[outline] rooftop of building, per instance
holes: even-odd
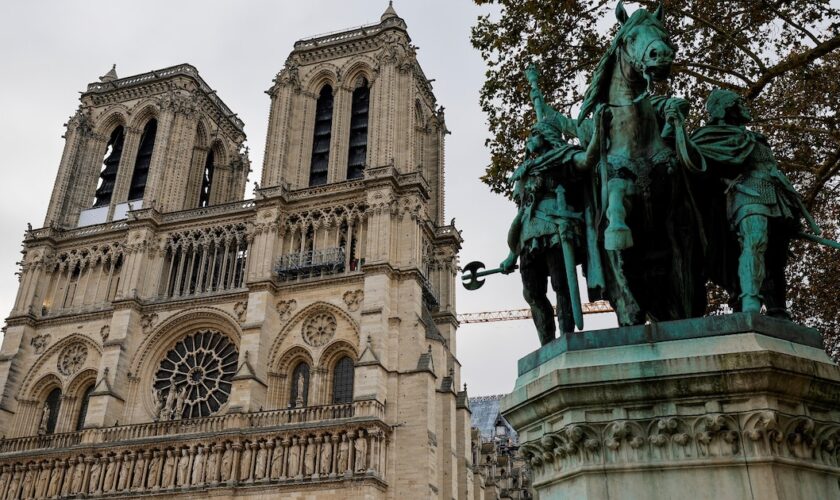
[[[501,422],[508,430],[508,436],[515,442],[517,438],[517,434],[510,424],[501,416],[500,409],[500,405],[501,399],[506,395],[502,394],[495,395],[469,397],[469,403],[472,414],[471,419],[471,426],[479,429],[483,440],[491,440],[497,435],[496,430],[496,426],[497,422]]]

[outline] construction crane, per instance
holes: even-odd
[[[524,320],[532,317],[530,308],[525,308],[521,309],[482,312],[466,313],[456,315],[460,324],[480,323],[484,323],[500,321]],[[582,304],[582,310],[583,314],[590,314],[609,313],[614,311],[607,301],[596,301]]]

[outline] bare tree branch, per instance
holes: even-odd
[[[792,70],[806,65],[824,56],[834,50],[840,47],[840,33],[820,44],[815,47],[802,53],[792,54],[768,70],[751,86],[746,95],[748,99],[753,100],[761,93],[764,88],[776,78]]]

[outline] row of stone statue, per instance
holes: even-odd
[[[230,442],[195,445],[161,450],[133,451],[112,455],[81,456],[36,462],[0,465],[0,499],[6,500],[52,498],[60,498],[78,495],[94,496],[123,492],[144,492],[180,488],[245,485],[256,482],[335,479],[359,474],[381,474],[384,457],[384,433],[378,428],[299,437],[295,436],[257,441]]]
[[[707,282],[712,282],[728,292],[733,310],[788,318],[785,274],[790,240],[796,237],[840,249],[840,243],[820,237],[820,230],[797,191],[779,167],[766,137],[746,127],[753,120],[745,99],[728,89],[716,89],[709,94],[704,125],[688,132],[689,102],[681,98],[651,95],[652,82],[667,80],[676,52],[664,22],[664,10],[639,9],[629,17],[620,1],[616,13],[620,28],[592,74],[578,117],[567,116],[548,105],[538,85],[539,75],[533,66],[526,71],[537,120],[526,143],[528,156],[508,180],[519,209],[506,237],[510,252],[497,270],[475,273],[477,263],[466,266],[465,284],[470,290],[480,287],[475,278],[496,272],[511,273],[518,262],[525,295],[543,345],[555,338],[554,309],[546,296],[548,280],[556,293],[561,332],[584,327],[576,267],[582,265],[590,300],[609,300],[622,326],[703,316],[707,307]]]

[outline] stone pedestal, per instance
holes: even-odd
[[[502,401],[502,413],[519,433],[521,450],[532,465],[534,486],[540,499],[762,499],[817,499],[840,498],[840,368],[824,353],[819,332],[784,321],[751,314],[730,315],[570,334],[519,360],[519,374],[514,391]]]

